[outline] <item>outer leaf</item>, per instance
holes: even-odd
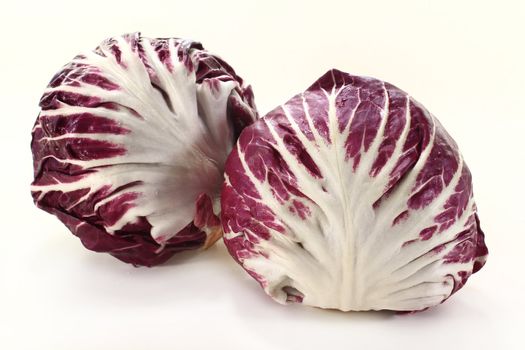
[[[147,39],[136,33],[105,40],[96,50],[77,56],[53,78],[40,101],[41,111],[33,130],[34,180],[31,189],[36,205],[61,219],[87,248],[99,252],[108,252],[125,262],[149,266],[161,263],[178,251],[197,248],[214,242],[220,232],[218,219],[212,210],[212,203],[217,201],[223,177],[224,162],[241,130],[256,118],[252,92],[225,62],[205,51],[199,43],[181,39]]]
[[[267,294],[279,302],[300,302],[317,307],[350,310],[390,309],[404,311],[421,310],[440,303],[464,285],[468,277],[484,265],[487,254],[472,195],[471,175],[454,142],[435,118],[422,106],[405,93],[392,85],[376,79],[354,76],[332,69],[303,93],[297,95],[244,130],[226,165],[226,178],[222,193],[222,218],[225,242],[231,254],[261,285]]]

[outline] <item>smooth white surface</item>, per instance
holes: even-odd
[[[523,337],[525,222],[524,208],[525,114],[522,103],[525,95],[524,5],[522,1],[348,1],[297,2],[149,1],[142,3],[100,1],[76,2],[66,1],[2,2],[0,21],[2,40],[0,59],[1,138],[0,211],[2,234],[0,261],[0,349],[356,349],[525,349]],[[201,40],[206,48],[223,56],[254,88],[259,108],[263,113],[304,89],[330,67],[387,80],[407,91],[434,113],[457,141],[474,176],[475,196],[490,253],[487,266],[469,280],[466,287],[444,304],[427,312],[399,317],[386,312],[346,313],[275,304],[230,258],[221,243],[202,254],[182,254],[158,269],[134,268],[107,256],[86,251],[57,219],[33,207],[29,191],[32,174],[29,146],[31,129],[38,112],[38,98],[52,75],[79,51],[96,46],[104,37],[139,30],[146,36],[182,36]]]

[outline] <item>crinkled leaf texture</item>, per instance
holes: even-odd
[[[297,302],[318,307],[345,310],[378,310],[417,311],[441,303],[464,285],[468,277],[482,267],[488,253],[480,227],[472,194],[471,175],[454,142],[437,120],[422,106],[394,85],[372,78],[354,76],[332,69],[305,91],[274,110],[243,131],[227,162],[221,201],[225,243],[230,253],[261,285],[267,294],[280,303]]]
[[[87,248],[99,252],[107,252],[123,261],[138,265],[151,266],[162,263],[178,251],[198,248],[214,242],[221,233],[219,219],[212,209],[219,206],[218,198],[223,180],[224,162],[242,129],[257,118],[252,91],[226,62],[204,50],[200,43],[181,39],[148,39],[136,33],[104,40],[94,51],[77,56],[53,77],[40,101],[41,111],[33,130],[32,149],[34,161],[34,179],[31,190],[37,206],[57,216],[78,237]]]

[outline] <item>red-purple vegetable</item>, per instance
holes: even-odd
[[[278,303],[297,302],[317,307],[347,310],[378,310],[417,311],[442,303],[462,287],[470,276],[484,265],[488,253],[480,227],[473,198],[471,175],[455,143],[435,117],[406,93],[390,84],[376,79],[354,76],[332,69],[304,92],[295,96],[244,130],[227,161],[221,201],[225,243],[230,253],[264,289]]]
[[[133,264],[150,266],[162,263],[179,251],[199,248],[212,243],[221,235],[220,224],[217,216],[220,187],[222,183],[224,162],[241,130],[256,119],[256,113],[251,90],[223,59],[206,52],[200,43],[181,39],[148,39],[137,33],[105,40],[95,50],[77,56],[53,77],[40,101],[41,111],[34,127],[31,146],[34,159],[34,180],[31,189],[37,207],[57,216],[87,248],[99,252],[107,252],[119,259]]]

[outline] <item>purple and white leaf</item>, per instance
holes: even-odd
[[[332,69],[304,92],[295,96],[243,131],[226,164],[221,203],[224,240],[230,253],[261,285],[267,294],[279,302],[297,302],[318,307],[345,310],[378,310],[417,311],[439,304],[463,286],[470,275],[483,267],[488,253],[480,227],[472,192],[471,175],[455,143],[435,117],[406,93],[388,83],[372,78],[354,76]]]
[[[139,265],[152,266],[163,262],[178,251],[198,248],[218,238],[220,226],[217,216],[224,163],[242,129],[253,122],[257,115],[251,90],[226,62],[204,50],[200,43],[181,39],[148,39],[136,33],[104,40],[95,50],[77,56],[53,77],[40,101],[41,111],[33,129],[34,181],[31,188],[35,203],[41,208],[58,216],[88,249],[109,253],[124,261]]]

